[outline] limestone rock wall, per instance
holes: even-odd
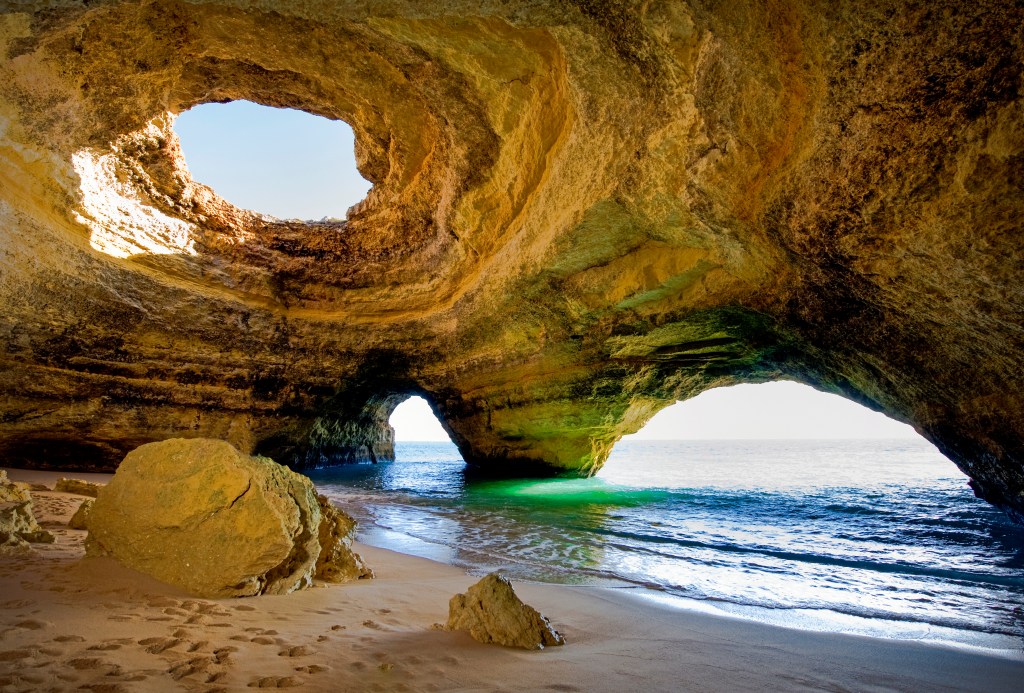
[[[373,2],[217,0],[76,3],[56,1],[0,4],[0,453],[7,463],[107,469],[140,443],[177,436],[219,438],[299,466],[388,457],[391,441],[386,415],[408,393],[427,394],[468,460],[515,473],[539,468],[589,473],[599,468],[615,441],[671,402],[723,384],[790,378],[841,394],[912,424],[966,471],[980,495],[1008,509],[1024,510],[1024,301],[1019,244],[1024,207],[1024,102],[1020,97],[1024,9],[1011,1],[906,3],[882,0],[705,3],[659,0]],[[352,124],[361,171],[375,186],[343,223],[310,223],[274,219],[235,208],[190,178],[171,127],[175,114],[199,103],[234,99],[301,109]]]

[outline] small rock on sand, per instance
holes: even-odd
[[[77,479],[61,478],[56,483],[54,490],[58,492],[68,493],[96,498],[100,490],[106,485]]]
[[[94,500],[89,497],[82,502],[77,510],[70,519],[68,526],[72,529],[76,529],[83,530],[88,529],[87,525],[89,517]]]
[[[469,588],[465,594],[457,594],[450,600],[447,630],[467,630],[474,639],[485,644],[491,643],[528,649],[542,649],[546,646],[564,645],[565,640],[537,610],[521,601],[515,593],[509,580],[496,573],[491,573]]]

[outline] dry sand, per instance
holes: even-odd
[[[517,593],[551,619],[569,642],[563,647],[531,652],[477,644],[464,634],[441,631],[431,626],[446,619],[448,599],[477,580],[454,567],[367,546],[358,547],[379,577],[342,586],[321,586],[291,595],[229,600],[196,599],[105,559],[82,559],[85,532],[67,529],[66,522],[84,497],[36,490],[33,494],[40,523],[58,536],[54,545],[36,545],[32,555],[0,558],[0,691],[232,691],[255,687],[292,687],[310,691],[723,691],[807,690],[851,691],[1024,691],[1024,660],[925,644],[799,631],[680,610],[653,603],[630,590],[516,583]],[[51,485],[60,474],[9,470],[11,479]],[[102,475],[74,475],[101,481]]]

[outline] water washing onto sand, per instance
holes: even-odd
[[[1024,529],[972,494],[962,473],[925,441],[718,441],[622,442],[599,477],[585,480],[477,480],[467,473],[455,447],[446,443],[398,443],[396,463],[344,467],[313,474],[317,486],[361,519],[363,542],[451,563],[481,573],[498,569],[517,579],[577,584],[581,583],[650,590],[651,597],[678,606],[801,628],[950,643],[1020,654],[1024,640]]]

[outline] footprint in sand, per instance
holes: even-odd
[[[150,654],[159,654],[167,650],[182,644],[184,640],[177,638],[169,638],[153,637],[138,641],[138,644],[143,646]]]
[[[298,657],[309,656],[315,654],[315,651],[305,645],[301,645],[288,648],[281,651],[278,654],[283,657]]]
[[[226,646],[214,650],[213,655],[217,664],[226,664],[230,663],[230,658],[231,654],[238,651],[238,647]]]
[[[64,664],[76,670],[91,670],[100,668],[106,665],[104,661],[98,658],[74,658],[66,661]]]
[[[79,690],[93,691],[95,693],[121,693],[126,690],[124,687],[116,683],[94,683],[90,684],[86,684],[79,687]]]
[[[205,657],[197,657],[173,664],[167,671],[175,681],[199,673],[204,672],[214,663],[213,659]]]
[[[313,664],[313,665],[295,667],[294,669],[296,672],[303,673],[316,674],[328,671],[328,667],[320,665]]]
[[[275,640],[271,638],[264,636],[256,636],[249,641],[256,644],[266,645],[270,645],[275,644]]]
[[[62,643],[75,642],[85,642],[85,638],[81,636],[77,635],[60,635],[53,638],[53,641]]]
[[[157,597],[147,602],[147,606],[154,608],[174,608],[178,607],[182,604],[177,600],[165,597]]]
[[[45,675],[22,672],[18,674],[18,676],[22,682],[38,685],[46,681],[47,677]]]
[[[18,622],[14,624],[14,627],[29,630],[40,630],[52,626],[52,624],[45,622],[32,619],[26,619]]]
[[[119,622],[127,622],[136,621],[140,618],[138,614],[119,614],[115,615],[107,616],[107,620]]]
[[[9,650],[0,652],[0,662],[15,661],[30,657],[32,653],[28,650]]]
[[[36,603],[28,600],[11,600],[6,602],[0,603],[0,610],[11,610],[24,608],[32,605]]]
[[[382,626],[374,621],[368,619],[361,624],[365,627],[377,630],[383,630]]]
[[[289,676],[287,677],[265,677],[252,681],[247,685],[251,688],[290,688],[302,686],[304,682],[302,678]]]

